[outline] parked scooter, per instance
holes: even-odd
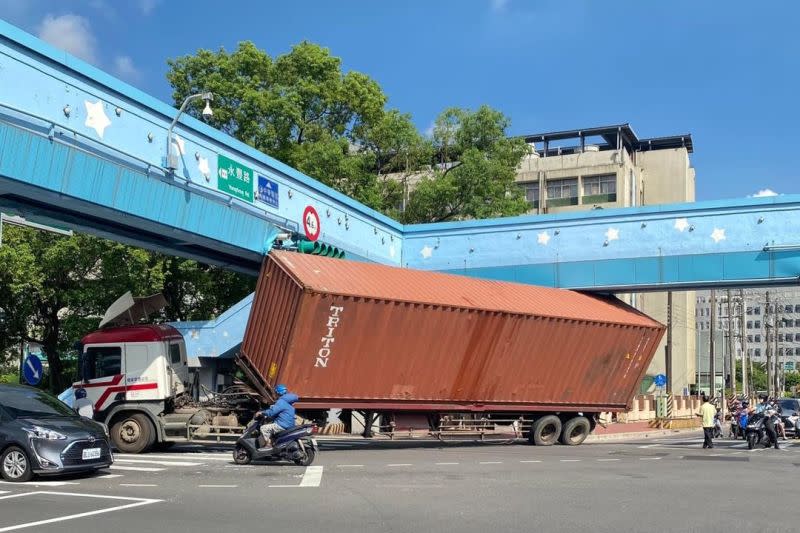
[[[287,460],[301,466],[308,466],[312,464],[318,450],[316,439],[312,438],[312,425],[305,425],[297,426],[275,433],[272,437],[273,444],[271,448],[259,449],[259,438],[261,434],[260,427],[264,419],[255,419],[246,429],[243,434],[237,441],[233,454],[233,459],[236,464],[244,465],[257,460],[272,461]]]

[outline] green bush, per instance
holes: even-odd
[[[0,374],[0,383],[12,383],[14,384],[19,383],[19,377],[17,373],[10,373],[6,374]]]

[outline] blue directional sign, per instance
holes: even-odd
[[[25,380],[29,385],[36,386],[41,382],[43,374],[43,367],[40,359],[36,356],[32,354],[28,354],[23,363],[23,376]]]
[[[659,374],[654,377],[654,381],[655,385],[659,387],[663,387],[666,385],[667,381],[667,377],[663,374]]]
[[[257,192],[257,200],[258,200],[271,206],[277,208],[279,207],[279,189],[277,183],[263,176],[258,175]]]

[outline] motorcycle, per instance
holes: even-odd
[[[760,443],[764,445],[765,448],[768,448],[774,444],[766,431],[766,424],[768,417],[762,413],[756,413],[749,418],[746,429],[745,436],[748,445],[748,449],[753,449],[755,445]],[[769,415],[773,418],[777,418],[777,415]]]
[[[239,465],[245,465],[258,460],[270,461],[289,460],[300,466],[308,466],[312,464],[318,450],[316,439],[312,438],[312,425],[305,425],[297,426],[272,434],[273,447],[265,449],[259,449],[259,438],[261,434],[260,429],[263,419],[254,419],[246,429],[241,437],[237,440],[233,454],[234,462]]]

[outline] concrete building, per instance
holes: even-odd
[[[728,290],[715,291],[714,297],[716,326],[712,329],[715,343],[715,369],[717,388],[723,383],[729,384],[729,360],[723,356],[730,353],[728,338],[731,334],[735,360],[741,361],[745,349],[748,365],[766,365],[768,357],[777,357],[778,366],[784,373],[800,369],[800,289],[793,287],[783,288],[731,290],[731,312],[728,316]],[[702,390],[707,390],[710,379],[710,339],[712,332],[711,314],[712,300],[710,291],[698,291],[696,297],[696,322],[698,355],[697,364],[699,385]]]
[[[530,203],[532,214],[571,212],[585,210],[695,201],[695,172],[689,157],[693,150],[691,135],[639,139],[628,123],[611,126],[526,135],[525,139],[533,152],[522,161],[516,178]],[[673,360],[671,381],[672,389],[678,395],[696,382],[695,292],[674,292],[672,301],[672,320]],[[667,320],[667,293],[630,294],[624,299],[665,325]],[[647,373],[649,377],[666,372],[665,339]],[[648,388],[649,380],[644,380],[643,389]]]

